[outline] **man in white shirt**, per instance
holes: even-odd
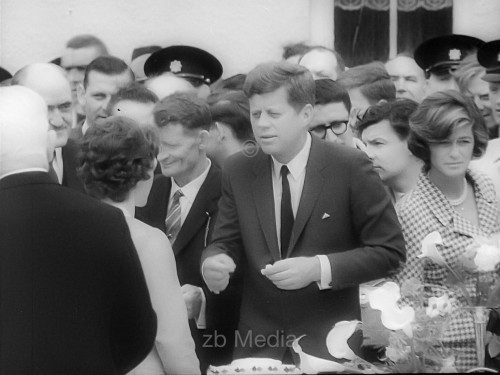
[[[145,222],[164,231],[170,239],[176,260],[178,274],[190,320],[190,325],[203,373],[209,364],[223,364],[231,359],[232,346],[237,319],[237,293],[230,292],[220,296],[210,295],[205,299],[207,290],[203,290],[204,283],[199,272],[201,253],[209,242],[218,209],[217,205],[221,194],[220,187],[221,171],[205,156],[211,122],[211,116],[207,103],[191,94],[175,93],[165,98],[156,104],[154,110],[155,125],[159,128],[160,144],[158,159],[162,172],[154,181],[146,206],[136,209],[136,217]],[[216,343],[215,334],[219,335]],[[226,336],[225,329],[229,332]]]
[[[307,335],[299,342],[305,352],[324,358],[332,359],[324,344],[328,333],[337,322],[345,320],[361,320],[358,284],[391,275],[405,259],[404,241],[393,206],[364,152],[311,137],[308,130],[313,114],[315,84],[311,73],[304,67],[284,62],[260,64],[248,74],[244,87],[245,94],[249,97],[252,127],[261,151],[255,155],[240,154],[229,159],[225,165],[222,183],[222,195],[212,243],[203,251],[202,272],[209,289],[217,294],[225,290],[242,271],[244,279],[238,334],[235,344],[235,358],[264,357],[290,362],[290,347],[294,339]],[[356,350],[362,338],[356,333],[349,344]]]

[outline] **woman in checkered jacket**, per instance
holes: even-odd
[[[449,270],[457,268],[467,247],[473,244],[475,236],[490,236],[500,230],[499,212],[492,183],[487,177],[471,172],[468,168],[471,158],[481,156],[485,149],[488,138],[487,130],[483,118],[471,99],[467,98],[457,91],[443,91],[428,96],[410,119],[411,132],[408,142],[410,150],[425,163],[415,189],[404,197],[398,204],[397,208],[407,247],[407,262],[404,268],[395,278],[401,282],[415,277],[424,284],[438,286],[426,288],[430,296],[442,296],[444,287],[447,295],[457,300],[449,328],[445,334],[444,345],[458,350],[455,363],[459,372],[477,366],[474,325],[471,314],[460,307],[470,305],[465,295],[449,284]],[[424,237],[435,231],[439,232],[442,239],[442,245],[438,245],[438,250],[449,267],[440,266],[428,258],[418,258]],[[476,287],[477,274],[465,273],[465,283],[469,298],[473,300],[477,293]],[[495,272],[490,274],[492,282],[498,277]]]

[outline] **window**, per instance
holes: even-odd
[[[385,62],[389,59],[391,47],[397,53],[406,52],[412,54],[414,50],[421,42],[436,36],[452,33],[452,0],[335,0],[334,13],[334,22],[335,48],[343,57],[348,67],[367,63],[376,60]],[[391,7],[398,7],[395,11],[391,11]]]

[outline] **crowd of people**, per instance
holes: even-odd
[[[356,353],[371,361],[382,361],[386,342],[370,340],[367,330],[380,323],[360,303],[360,291],[386,279],[401,283],[415,279],[426,285],[427,297],[448,294],[455,308],[442,344],[456,352],[455,367],[462,372],[478,366],[473,317],[462,314],[469,298],[478,294],[476,269],[470,268],[463,293],[450,284],[448,267],[420,257],[423,239],[436,230],[442,238],[442,257],[450,266],[459,263],[477,237],[491,237],[500,232],[500,41],[487,42],[465,35],[443,35],[423,42],[413,51],[389,59],[346,68],[341,55],[329,48],[298,43],[284,47],[282,61],[263,62],[250,71],[222,79],[223,67],[214,55],[193,46],[146,46],[134,49],[130,63],[109,54],[106,44],[91,34],[71,37],[58,60],[29,64],[13,74],[0,70],[0,374],[205,374],[209,365],[225,365],[238,358],[270,358],[300,364],[290,344],[299,337],[302,350],[324,359],[333,359],[323,342],[337,321],[363,320],[367,329],[355,332],[349,344]],[[499,280],[497,269],[488,274],[491,285]]]

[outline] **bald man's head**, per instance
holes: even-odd
[[[35,63],[24,67],[13,76],[12,85],[19,85],[27,87],[38,93],[46,101],[48,112],[48,117],[50,129],[56,131],[56,147],[61,147],[65,145],[68,139],[70,130],[73,124],[73,113],[71,91],[70,84],[63,69],[56,65],[48,63]]]
[[[195,92],[194,87],[186,80],[182,78],[169,73],[166,73],[159,76],[153,77],[149,79],[145,82],[145,86],[150,90],[156,94],[160,100],[176,92]]]
[[[47,107],[43,99],[34,90],[19,86],[0,87],[0,176],[28,168],[42,168],[48,171],[49,154],[53,153],[53,143],[55,136],[54,132],[48,129],[47,114]]]

